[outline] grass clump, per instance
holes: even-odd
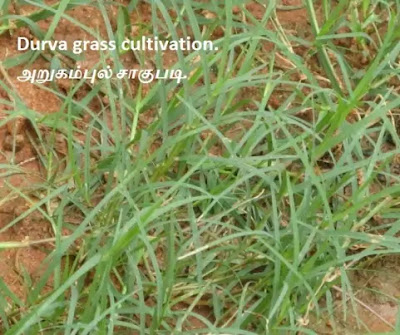
[[[0,242],[1,250],[38,245],[48,253],[41,277],[34,281],[27,272],[22,280],[26,288],[24,300],[14,294],[0,278],[1,326],[4,334],[190,334],[287,334],[299,332],[314,334],[309,321],[325,316],[336,326],[334,286],[339,287],[344,300],[357,305],[350,274],[364,260],[400,252],[398,208],[399,204],[398,161],[399,63],[399,3],[376,1],[303,2],[312,27],[308,35],[290,33],[274,0],[264,4],[249,3],[181,0],[143,2],[131,1],[126,7],[118,3],[63,1],[51,5],[27,0],[16,4],[36,7],[29,14],[8,12],[10,2],[2,1],[2,35],[18,34],[16,28],[25,27],[37,38],[53,39],[60,21],[79,27],[92,37],[118,40],[132,37],[132,31],[174,39],[191,35],[198,40],[214,38],[218,53],[130,54],[140,66],[165,67],[165,57],[175,60],[170,66],[184,70],[190,78],[182,83],[158,81],[150,86],[106,79],[92,84],[76,82],[63,92],[56,84],[39,88],[56,95],[61,102],[59,112],[43,116],[33,110],[4,77],[1,85],[11,99],[3,99],[10,107],[8,120],[19,115],[29,120],[32,143],[44,169],[41,183],[25,190],[11,185],[10,192],[31,202],[30,209],[8,223],[0,232],[16,226],[35,211],[51,226],[52,236],[42,241]],[[82,61],[67,53],[27,53],[1,60],[5,72],[44,59],[52,67]],[[101,30],[73,16],[84,4],[101,14]],[[102,54],[95,66],[102,67],[111,62],[116,69],[126,66],[126,55],[114,52]],[[49,17],[53,20],[45,32],[38,22]],[[145,10],[149,19],[136,22],[130,18],[142,16]],[[61,141],[69,149],[60,153],[56,144]],[[9,161],[5,169],[9,171],[17,165]],[[79,223],[71,223],[71,215],[79,216]],[[364,65],[359,67],[361,53]],[[86,128],[77,126],[83,120]]]

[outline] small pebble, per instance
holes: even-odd
[[[24,144],[24,140],[25,140],[23,135],[18,134],[15,137],[11,135],[7,135],[4,140],[3,145],[3,149],[7,151],[12,151],[15,144],[15,151],[17,152],[21,150],[23,148]]]
[[[386,178],[385,175],[381,174],[379,174],[378,173],[377,178],[381,183],[385,183],[386,182]]]

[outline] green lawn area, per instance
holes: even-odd
[[[58,1],[0,0],[0,206],[0,334],[82,334],[365,334],[389,331],[400,334],[400,323],[389,319],[379,308],[390,304],[397,314],[398,296],[395,291],[385,291],[383,279],[378,286],[361,285],[370,291],[370,296],[360,293],[360,273],[385,273],[387,266],[377,267],[377,261],[395,263],[400,249],[400,1],[368,0],[309,1],[169,0],[136,1],[64,0]],[[182,70],[186,80],[160,79],[148,84],[135,78],[56,79],[44,84],[17,81],[24,69],[77,69],[85,70],[158,69]],[[70,50],[16,51],[18,36],[34,41],[79,40],[116,41],[113,50],[89,51],[78,54]],[[145,36],[171,42],[180,38],[212,42],[218,50],[141,51],[121,49],[124,40],[139,40]],[[390,268],[395,277],[400,265]]]

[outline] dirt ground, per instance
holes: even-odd
[[[32,186],[46,180],[46,173],[40,163],[39,154],[31,141],[36,135],[32,130],[27,120],[20,118],[11,121],[0,129],[0,164],[13,164],[21,169],[20,173],[0,178],[0,241],[34,241],[52,238],[54,234],[51,225],[44,219],[42,214],[37,211],[20,220],[12,222],[39,200],[32,190]],[[25,271],[31,275],[34,281],[43,269],[43,263],[51,244],[44,243],[38,247],[29,247],[2,251],[0,259],[0,274],[5,282],[18,297],[23,298],[28,288],[24,283],[23,275]],[[60,110],[62,102],[56,95],[35,85],[28,82],[21,82],[16,79],[25,67],[21,65],[12,68],[7,71],[6,77],[1,73],[2,78],[29,108],[44,115],[56,112]],[[80,6],[69,11],[68,14],[78,21],[98,31],[106,39],[106,33],[101,13],[97,9],[87,6]],[[32,39],[33,37],[28,28],[21,28],[0,36],[0,61],[18,54],[17,47],[17,37],[22,36]],[[57,40],[64,40],[71,44],[74,40],[89,40],[94,39],[88,33],[65,19],[61,19],[53,37]],[[99,61],[99,54],[93,51],[87,51],[79,65],[82,69],[91,68]],[[137,12],[132,13],[132,22],[150,22],[151,12],[147,5],[139,5],[140,17]],[[9,117],[7,111],[12,109],[12,99],[5,90],[0,89],[0,98],[10,101],[10,105],[0,105],[0,120]],[[31,68],[36,69],[48,68],[48,62],[40,56],[34,63]],[[67,92],[73,83],[67,80],[60,81],[56,82],[61,92]],[[77,100],[83,99],[91,88],[87,86],[79,90],[75,96]],[[65,143],[61,140],[56,150],[61,160],[66,151]],[[45,32],[51,23],[52,17],[39,23],[40,28]],[[20,8],[22,14],[28,14],[37,9],[25,5]],[[21,189],[28,201],[13,191],[13,187]],[[111,19],[116,17],[116,7],[109,7]],[[50,129],[42,128],[41,134],[45,139]],[[129,56],[125,60],[133,66],[134,59]],[[96,101],[92,101],[91,107],[95,110],[100,108],[96,105]],[[84,127],[88,120],[84,116],[81,121]],[[1,177],[8,171],[2,170]],[[13,138],[16,143],[13,149]],[[11,224],[10,230],[6,228]],[[115,26],[115,22],[110,22]]]
[[[30,140],[34,135],[26,121],[21,119],[9,123],[0,129],[0,164],[11,164],[19,166],[23,172],[5,176],[6,170],[0,171],[0,241],[35,241],[54,237],[53,229],[40,213],[35,212],[13,224],[11,228],[6,229],[14,220],[39,200],[32,190],[32,185],[46,180],[46,172],[40,164],[38,153]],[[372,262],[365,270],[354,271],[352,278],[357,300],[355,304],[359,316],[370,330],[376,332],[390,331],[395,322],[398,311],[398,306],[391,297],[398,298],[400,294],[400,279],[395,275],[399,273],[400,263],[398,258],[390,257]],[[0,255],[0,275],[9,288],[19,297],[23,299],[29,288],[25,283],[24,277],[26,272],[35,280],[43,269],[43,262],[52,245],[48,242],[35,247],[29,247],[2,251]],[[8,70],[8,79],[1,74],[3,80],[6,80],[28,107],[44,115],[58,111],[62,101],[55,95],[32,84],[18,82],[16,78],[22,72],[23,66],[18,66]],[[286,30],[305,38],[312,36],[307,13],[304,8],[293,11],[278,11],[278,20]],[[72,17],[98,30],[105,36],[101,13],[94,8],[82,6],[69,12]],[[32,37],[27,27],[13,31],[11,35],[6,33],[0,36],[0,61],[16,54],[17,36]],[[86,32],[62,18],[56,30],[54,38],[71,42],[76,39],[91,39]],[[344,320],[339,306],[335,312],[335,319],[338,332],[362,334],[363,330],[359,329],[353,313],[349,313],[348,320]],[[150,22],[150,8],[142,2],[139,6],[139,13],[132,13],[132,20]],[[328,318],[316,322],[316,328],[319,334],[331,334],[333,327]],[[89,68],[98,61],[98,55],[94,52],[88,52],[80,65],[84,68]],[[262,17],[265,8],[253,1],[247,7],[257,19]],[[45,69],[48,65],[43,58],[38,58],[32,67]],[[12,106],[1,105],[0,118],[4,120]],[[71,82],[58,82],[59,88],[67,91]],[[290,6],[300,5],[300,0],[288,0],[283,3]],[[269,103],[279,105],[280,99],[279,95],[274,95]],[[4,90],[0,90],[0,98],[13,101]],[[39,23],[44,31],[50,25],[51,19]],[[284,68],[289,65],[277,57],[277,66]],[[343,298],[340,292],[336,289],[337,305],[341,303]],[[137,65],[135,59],[128,56],[126,61],[132,65]],[[174,55],[165,58],[166,64],[174,62]],[[305,54],[307,50],[299,47],[294,50],[300,54]],[[26,198],[21,197],[13,188],[18,188],[22,190]],[[82,98],[87,92],[84,87],[77,95]],[[272,46],[265,42],[264,49],[270,51]],[[21,9],[27,13],[33,9],[26,6]],[[16,141],[15,156],[13,152],[13,137]],[[59,151],[61,155],[66,149],[61,145]]]
[[[333,293],[336,299],[335,304],[335,309],[331,318],[326,315],[318,319],[315,315],[310,321],[310,327],[315,330],[318,334],[332,334],[334,328],[337,334],[365,334],[367,330],[374,333],[393,333],[397,317],[399,311],[398,300],[400,296],[400,278],[398,275],[400,267],[400,259],[396,256],[387,256],[389,257],[375,258],[367,260],[360,270],[355,270],[350,273],[354,298],[352,301],[348,295],[344,296],[342,291],[338,286],[334,286]]]

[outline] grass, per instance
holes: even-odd
[[[138,1],[131,1],[128,7],[100,1],[61,1],[53,5],[27,0],[19,3],[34,5],[35,13],[27,15],[8,12],[10,1],[0,1],[2,12],[0,33],[19,34],[16,28],[25,26],[38,38],[52,38],[61,19],[65,19],[95,37],[100,33],[71,16],[68,9],[86,4],[97,8],[101,13],[108,39],[130,38],[130,27],[138,25],[142,34],[156,34],[172,39],[191,34],[197,39],[208,39],[222,29],[224,37],[217,37],[218,53],[178,53],[176,67],[192,75],[183,84],[158,82],[150,86],[140,85],[135,89],[121,81],[103,80],[95,83],[83,99],[77,100],[74,95],[87,84],[79,81],[66,93],[54,85],[40,87],[54,93],[63,102],[59,112],[44,116],[32,110],[4,78],[0,85],[11,98],[0,101],[12,108],[3,124],[19,116],[29,118],[38,139],[33,141],[46,172],[43,182],[29,189],[22,189],[8,184],[8,197],[19,196],[31,203],[30,209],[3,227],[1,232],[20,223],[28,214],[39,211],[52,228],[52,237],[44,241],[0,242],[0,250],[52,243],[40,280],[34,282],[26,270],[22,276],[27,298],[19,299],[0,278],[1,329],[4,334],[257,334],[316,334],[309,322],[326,315],[336,328],[334,285],[340,288],[342,296],[350,298],[350,308],[356,309],[357,302],[349,274],[366,259],[399,253],[399,176],[393,171],[400,144],[395,122],[400,107],[399,82],[399,23],[400,3],[396,1],[339,1],[334,7],[331,1],[303,1],[313,30],[311,38],[293,35],[281,25],[274,9],[275,0],[267,3],[263,17],[259,19],[239,1],[203,2],[188,0],[150,1],[151,22],[128,22],[129,15],[138,11]],[[30,52],[3,60],[5,71],[44,57],[55,67],[75,60],[72,54]],[[123,67],[121,54],[117,51],[102,55],[97,66],[102,67],[109,58],[116,69]],[[56,134],[62,134],[67,143],[68,152],[61,163],[54,146]],[[117,26],[112,25],[109,8],[111,4],[119,8]],[[91,116],[86,130],[79,129],[75,123],[85,115]],[[42,31],[37,23],[48,16],[53,19],[47,31]],[[363,52],[368,63],[359,69],[353,59]],[[68,213],[80,213],[81,224],[68,223]],[[8,174],[18,168],[14,162],[2,163],[2,169]],[[93,110],[91,102],[105,95],[109,100]],[[162,67],[162,54],[156,54],[152,60],[157,68]],[[372,222],[377,215],[387,223],[378,229]],[[261,48],[264,41],[273,44],[272,52],[267,53]],[[344,39],[352,39],[354,48],[335,43]],[[293,52],[299,45],[308,49],[302,56]],[[45,139],[41,126],[50,128],[52,136]],[[141,120],[151,113],[153,121],[143,126]],[[389,137],[394,144],[387,150],[381,150]],[[144,64],[147,56],[135,53],[135,58]],[[50,279],[53,289],[42,291]],[[311,113],[311,119],[301,118],[302,113]],[[278,66],[282,57],[289,66]],[[239,14],[233,14],[234,6],[240,6]],[[271,102],[280,95],[278,106]],[[189,329],[200,322],[201,329]],[[357,253],[351,248],[363,245]],[[318,72],[309,65],[318,64]],[[397,323],[393,333],[400,331]]]

